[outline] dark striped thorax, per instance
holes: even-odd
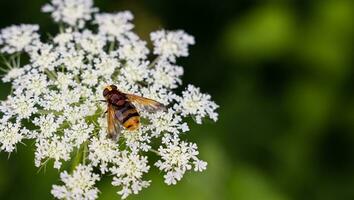
[[[107,101],[109,103],[114,105],[119,106],[123,105],[126,101],[127,99],[124,93],[120,92],[115,85],[111,85],[104,88],[103,95]]]

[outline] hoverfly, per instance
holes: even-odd
[[[103,95],[106,100],[105,101],[108,105],[106,113],[107,113],[108,131],[108,138],[116,139],[119,135],[121,131],[120,125],[128,130],[132,131],[136,130],[139,126],[140,122],[140,116],[136,108],[133,103],[141,104],[147,111],[151,112],[155,112],[161,110],[165,110],[166,108],[164,105],[154,100],[131,94],[124,93],[118,90],[117,86],[113,85],[108,85],[110,86],[106,86],[103,92]]]

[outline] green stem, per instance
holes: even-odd
[[[74,171],[76,167],[77,166],[78,166],[81,161],[81,155],[82,157],[81,151],[81,147],[78,149],[77,150],[76,155],[74,160],[73,161],[71,166],[71,170]]]
[[[148,150],[158,155],[159,157],[160,155],[160,154],[157,150],[151,149]]]
[[[12,69],[13,68],[7,59],[1,54],[0,55],[1,57],[3,62],[8,69]]]
[[[85,166],[86,163],[86,155],[88,151],[87,142],[85,142],[84,145],[83,156],[83,160],[82,161]]]
[[[0,71],[7,73],[9,70],[3,69],[5,68],[0,67]]]
[[[80,83],[80,79],[77,74],[76,76],[75,74],[74,78],[77,83]]]
[[[17,68],[20,68],[21,62],[21,54],[19,51],[17,54],[17,60],[16,64]]]
[[[60,33],[64,33],[64,26],[62,22],[59,24],[59,31]]]
[[[37,113],[41,114],[45,114],[43,115],[48,114],[58,115],[62,114],[62,112],[54,111],[55,110],[50,110],[38,109]]]
[[[112,41],[110,44],[108,51],[109,52],[113,51],[115,46],[115,41]]]
[[[160,60],[160,56],[158,56],[153,60],[154,61],[150,63],[148,67],[149,68],[155,67],[153,66]]]
[[[53,72],[47,69],[45,69],[45,72],[51,80],[56,80],[57,78],[57,74],[56,76],[55,72]]]

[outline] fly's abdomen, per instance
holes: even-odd
[[[126,101],[123,105],[118,108],[116,113],[116,117],[126,129],[131,130],[135,130],[139,127],[140,121],[140,117],[135,107],[132,103]]]

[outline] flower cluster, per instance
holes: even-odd
[[[78,165],[72,175],[69,175],[65,170],[60,176],[61,180],[65,183],[65,186],[52,185],[54,186],[51,192],[56,198],[61,199],[68,199],[73,200],[82,199],[93,200],[97,198],[99,190],[94,187],[95,182],[99,180],[99,175],[92,173],[92,167],[88,166]]]
[[[53,167],[64,171],[59,175],[64,185],[54,185],[51,192],[57,199],[97,199],[99,191],[94,185],[104,174],[113,175],[112,185],[119,188],[117,193],[123,198],[137,193],[150,185],[151,180],[146,180],[144,175],[149,172],[151,167],[156,167],[163,172],[166,184],[176,184],[188,170],[201,171],[206,169],[207,163],[199,159],[197,144],[181,140],[181,134],[187,134],[189,130],[188,118],[195,119],[199,125],[206,117],[216,121],[218,116],[215,110],[219,107],[211,100],[210,95],[202,93],[198,87],[190,85],[179,95],[175,90],[182,85],[183,67],[176,65],[176,58],[188,56],[188,46],[194,44],[194,38],[180,30],[176,31],[160,30],[150,34],[154,49],[150,52],[145,41],[141,40],[138,35],[133,32],[132,15],[129,11],[114,13],[99,13],[91,0],[51,0],[42,10],[50,13],[54,21],[59,23],[59,33],[44,41],[39,38],[39,25],[25,25],[11,26],[0,31],[0,50],[4,58],[0,70],[5,71],[1,81],[12,83],[11,94],[4,100],[0,102],[0,151],[10,153],[16,150],[16,145],[30,140],[34,142],[35,152],[35,166],[41,167],[53,162]],[[166,105],[167,109],[163,111],[152,112],[140,105],[135,104],[142,119],[139,128],[133,132],[123,129],[118,142],[107,138],[106,104],[102,102],[102,91],[104,87],[112,84],[117,85],[120,91],[134,94],[153,99]],[[148,156],[149,151],[157,153],[158,162],[152,163]],[[70,165],[72,170],[63,169]],[[20,59],[25,56],[25,63]],[[85,28],[89,24],[92,29]],[[152,61],[147,58],[154,57]]]

